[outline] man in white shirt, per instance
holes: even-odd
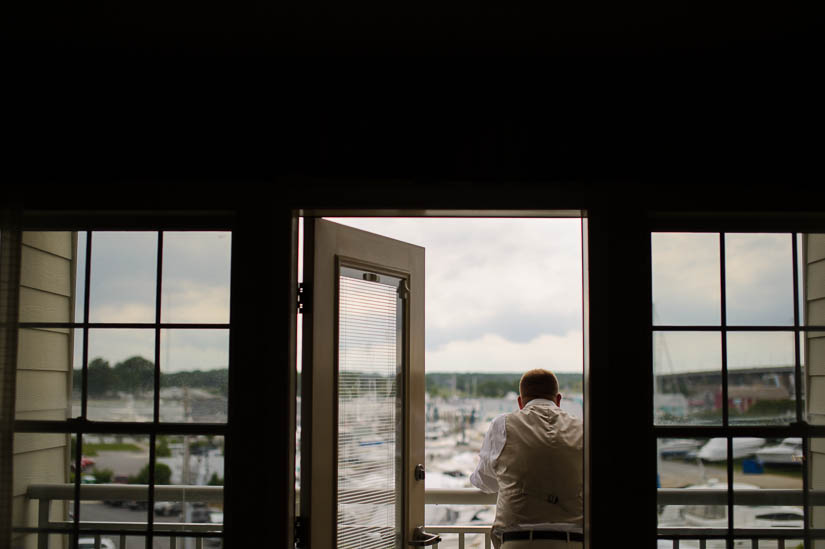
[[[470,479],[472,484],[484,492],[498,494],[492,540],[495,548],[514,549],[534,541],[532,547],[563,548],[581,547],[583,510],[583,428],[581,420],[572,416],[560,408],[561,397],[556,376],[547,370],[537,369],[526,372],[520,380],[518,402],[519,410],[499,416],[493,420],[484,438],[477,467]]]

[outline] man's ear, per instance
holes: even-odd
[[[561,393],[557,393],[555,400],[555,404],[560,407],[560,403],[562,398],[562,394]]]
[[[518,401],[518,405],[520,410],[523,409],[524,405],[521,396],[518,396],[517,401]]]

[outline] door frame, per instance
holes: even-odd
[[[314,243],[315,226],[306,220],[325,217],[422,217],[495,218],[505,217],[520,218],[580,218],[581,224],[583,352],[583,421],[585,426],[584,473],[583,483],[585,548],[589,549],[591,507],[589,415],[590,348],[592,344],[589,332],[588,222],[588,211],[575,209],[555,210],[466,210],[332,209],[297,209],[292,211],[292,218],[296,227],[300,218],[304,218],[303,239],[305,243]],[[303,328],[302,365],[313,359],[313,338],[306,328],[314,323],[312,303],[316,300],[316,289],[308,286],[305,275],[303,299],[305,303],[302,315]],[[421,417],[416,419],[426,428],[426,409],[417,410],[409,405],[410,391],[419,384],[423,392],[426,386],[425,370],[421,368],[420,380],[409,377],[414,368],[408,368],[405,392],[405,406],[407,406],[405,442],[408,449],[416,449],[411,440],[411,416],[416,413]],[[296,516],[296,537],[301,539],[298,547],[320,549],[311,545],[314,532],[311,515],[306,516],[304,498],[302,494],[300,516]],[[306,451],[302,448],[301,461],[301,489],[317,496],[319,488],[313,486],[312,476],[305,465],[312,462],[312,443]],[[301,418],[302,440],[307,435],[318,438],[318,433],[312,433],[312,427],[307,424],[307,418],[311,417],[311,399],[301,398]],[[405,526],[409,539],[416,524],[424,524],[424,492],[422,488],[421,502],[409,497],[404,503],[411,508],[420,507],[421,521],[411,520]],[[424,448],[421,447],[419,462],[405,450],[406,481],[410,487],[415,481],[412,463],[424,463]],[[314,382],[302,368],[301,382],[303,394],[317,395],[317,387],[313,387]],[[314,268],[314,251],[309,244],[303,251],[304,272]],[[410,316],[410,306],[407,313],[410,323],[410,334],[415,333],[412,322],[421,322],[420,336],[424,337],[424,314],[422,302],[420,318]],[[297,368],[297,352],[292,345],[290,363],[292,370]],[[301,394],[293,384],[291,391],[293,404]],[[290,441],[292,456],[296,452],[294,436]],[[334,509],[335,497],[323,506]],[[297,288],[297,269],[293,269],[292,277]],[[413,295],[424,294],[412,286]],[[299,236],[296,228],[293,241],[298,242]],[[325,388],[325,393],[334,397],[334,393]],[[293,481],[291,486],[295,487],[293,467]],[[414,492],[407,489],[409,496]],[[421,282],[423,291],[423,276]]]
[[[404,375],[403,402],[406,412],[404,416],[403,489],[402,532],[405,540],[411,537],[415,527],[424,523],[424,483],[415,479],[413,463],[424,463],[424,447],[412,443],[415,432],[425,433],[426,412],[410,405],[417,398],[424,399],[425,386],[424,369],[424,254],[417,245],[405,244],[401,249],[395,240],[331,222],[326,227],[317,223],[315,217],[306,217],[304,224],[304,243],[305,295],[311,296],[304,306],[303,315],[301,428],[302,432],[301,485],[302,546],[321,548],[335,548],[335,519],[337,511],[337,480],[335,474],[337,467],[337,404],[330,414],[314,415],[314,401],[336,403],[338,363],[337,359],[338,277],[341,265],[366,268],[409,280],[410,291],[404,313],[408,328],[404,340],[404,356],[407,367]],[[371,238],[379,252],[369,251],[366,256],[356,257],[346,251],[347,246],[354,249],[354,238]],[[329,364],[332,371],[315,371],[312,364]],[[323,266],[317,263],[319,255],[326,255]],[[327,254],[340,246],[345,250],[341,253]],[[354,236],[351,243],[344,235],[349,232]],[[328,334],[321,340],[317,337],[319,333]],[[330,303],[330,307],[318,307],[322,303]],[[307,271],[314,273],[314,277],[307,276]],[[325,517],[313,522],[313,517]],[[321,285],[317,280],[328,281]]]

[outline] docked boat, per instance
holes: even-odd
[[[803,452],[802,445],[802,439],[798,437],[790,437],[782,440],[780,444],[766,447],[759,449],[756,453],[756,458],[761,462],[766,464],[789,465],[801,465]]]
[[[679,438],[673,439],[661,439],[659,446],[659,452],[662,457],[688,457],[691,453],[695,453],[701,445],[700,441],[695,439]]]
[[[727,448],[727,440],[725,437],[711,438],[699,451],[695,456],[705,461],[724,461],[728,459]],[[749,437],[738,437],[732,439],[732,447],[733,453],[731,459],[751,456],[766,443],[765,438]]]

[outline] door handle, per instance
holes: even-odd
[[[432,534],[425,532],[423,526],[419,526],[414,529],[413,539],[408,541],[409,546],[420,547],[436,545],[441,542],[441,537],[436,534]]]

